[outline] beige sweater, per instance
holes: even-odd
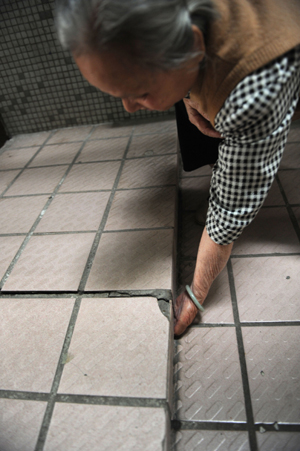
[[[191,99],[197,102],[202,113],[207,116],[213,125],[216,116],[230,93],[243,78],[252,72],[261,67],[300,44],[300,0],[213,0],[218,16],[211,23],[207,38],[206,61],[204,68],[199,75],[197,86],[191,90]]]

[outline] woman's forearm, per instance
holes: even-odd
[[[204,302],[212,283],[225,266],[230,256],[233,245],[233,243],[226,245],[220,245],[215,243],[209,236],[205,228],[203,232],[198,251],[195,271],[192,286],[193,292],[201,304]]]

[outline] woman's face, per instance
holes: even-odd
[[[185,96],[197,80],[199,64],[201,57],[194,60],[180,69],[165,71],[151,71],[140,68],[125,58],[125,56],[117,52],[104,52],[101,54],[88,54],[74,57],[77,65],[83,75],[89,83],[99,89],[103,92],[122,99],[125,110],[132,113],[141,109],[150,110],[166,111]]]

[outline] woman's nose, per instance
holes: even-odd
[[[132,113],[133,113],[143,108],[144,107],[137,102],[133,100],[129,100],[128,98],[126,99],[122,99],[122,102],[124,107],[127,112]]]

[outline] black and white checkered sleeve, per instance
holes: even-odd
[[[292,117],[299,98],[300,82],[300,46],[291,51],[267,65],[254,72],[241,81],[226,100],[215,121],[215,127],[224,138],[219,147],[219,157],[213,169],[210,190],[209,207],[206,223],[207,232],[214,242],[225,245],[230,243],[237,239],[244,229],[256,216],[267,195],[278,169],[285,145]]]

